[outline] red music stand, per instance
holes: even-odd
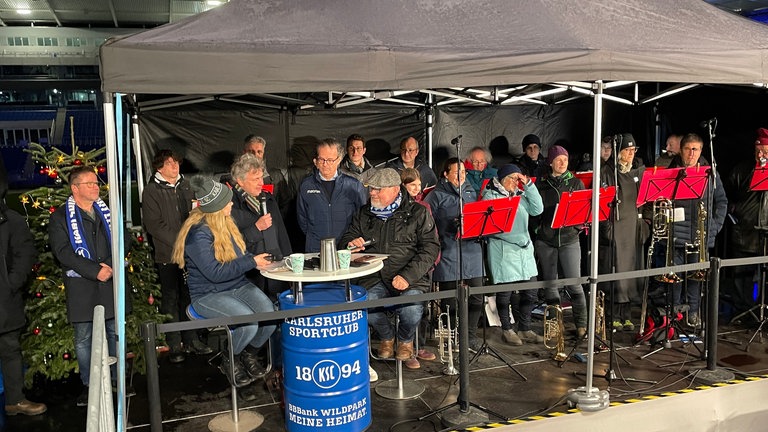
[[[560,201],[556,208],[554,216],[552,221],[551,228],[556,229],[571,226],[583,225],[590,222],[592,217],[592,189],[587,189],[570,192],[562,192]],[[616,192],[616,186],[611,186],[599,189],[599,221],[607,220],[610,213],[610,208],[609,204],[614,200]]]
[[[685,167],[656,170],[655,168],[647,168],[644,172],[637,199],[636,206],[639,207],[648,202],[652,202],[659,198],[670,199],[698,199],[702,197],[707,184],[707,180],[711,169],[709,166]]]
[[[582,181],[584,185],[587,189],[591,188],[593,180],[593,171],[583,171],[581,172],[577,172],[573,175]]]
[[[768,191],[768,167],[760,167],[759,165],[755,167],[750,183],[749,187],[749,191]]]
[[[519,205],[520,197],[516,196],[483,201],[478,201],[465,204],[463,210],[463,215],[462,228],[460,232],[460,238],[465,239],[492,235],[511,231],[515,216]]]
[[[262,186],[262,190],[263,190],[270,193],[270,194],[274,194],[274,184],[265,184]]]

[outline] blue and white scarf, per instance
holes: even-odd
[[[370,209],[373,214],[378,218],[386,221],[394,212],[400,206],[402,199],[402,191],[400,191],[394,202],[384,208],[375,208],[372,204]]]
[[[76,254],[91,260],[91,253],[85,240],[82,234],[82,224],[81,210],[76,204],[74,199],[71,195],[67,200],[66,207],[67,226],[70,242]],[[94,203],[93,207],[95,212],[101,219],[107,228],[107,234],[108,240],[111,244],[111,218],[110,211],[105,202],[99,198]],[[65,274],[70,277],[83,277],[79,274],[70,268]]]

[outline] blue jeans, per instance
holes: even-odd
[[[85,386],[89,386],[90,371],[93,322],[79,322],[73,323],[74,331],[74,342],[81,380]],[[105,325],[108,351],[110,356],[116,356],[115,319],[105,320]],[[112,364],[111,369],[112,381],[115,382],[116,378],[116,367]]]
[[[542,279],[546,281],[558,279],[558,264],[560,265],[564,278],[575,278],[580,277],[580,261],[581,255],[580,244],[576,242],[555,248],[541,241],[535,241],[535,251],[540,263],[542,274]],[[574,321],[577,328],[582,327],[586,328],[587,324],[586,301],[583,287],[577,284],[565,286],[571,298]],[[560,304],[560,296],[557,288],[545,288],[545,298],[548,304]]]
[[[395,306],[395,310],[399,317],[399,325],[397,337],[398,341],[404,343],[413,341],[415,333],[423,314],[423,303],[414,303]],[[395,338],[394,328],[391,324],[386,312],[379,309],[375,309],[369,312],[368,317],[369,326],[373,328],[381,340],[391,340]],[[380,282],[368,289],[368,300],[392,297],[389,291],[383,283]],[[399,294],[404,296],[423,294],[420,289],[409,288]]]
[[[203,317],[212,318],[248,315],[263,312],[271,312],[275,310],[274,306],[266,294],[253,284],[249,283],[241,287],[233,290],[207,294],[191,302],[195,310]],[[275,324],[254,323],[230,327],[232,332],[233,353],[238,354],[248,345],[258,348],[265,344],[276,328]]]

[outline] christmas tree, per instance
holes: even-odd
[[[68,154],[57,148],[47,150],[37,143],[29,143],[29,151],[39,167],[40,174],[47,175],[52,185],[40,187],[18,196],[22,205],[39,254],[29,286],[29,295],[26,306],[27,330],[22,338],[22,346],[28,368],[25,380],[28,387],[37,374],[51,380],[59,380],[78,370],[74,347],[73,328],[67,321],[66,296],[61,270],[50,249],[48,238],[48,225],[51,213],[65,202],[70,193],[67,181],[69,171],[76,166],[92,166],[100,182],[102,199],[108,202],[109,186],[106,182],[104,148],[83,152],[73,145],[72,154]],[[141,373],[145,371],[144,351],[138,325],[146,321],[161,322],[165,316],[160,314],[155,299],[160,293],[149,244],[140,231],[134,229],[125,241],[126,255],[126,294],[131,298],[125,303],[132,304],[132,311],[126,318],[127,350],[135,356],[134,367]]]

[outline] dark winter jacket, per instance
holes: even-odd
[[[339,170],[343,173],[355,178],[365,184],[368,177],[373,171],[370,171],[373,167],[369,160],[364,157],[363,160],[363,168],[356,166],[349,158],[347,154],[343,159],[339,166]]]
[[[754,255],[762,254],[762,246],[760,242],[760,233],[755,227],[768,227],[768,192],[753,192],[748,190],[755,168],[755,161],[750,159],[739,164],[731,171],[726,183],[728,187],[727,196],[731,197],[731,213],[735,222],[729,240],[732,249],[737,249],[745,254]]]
[[[50,216],[49,237],[52,253],[61,264],[64,284],[67,296],[67,310],[70,323],[89,322],[93,320],[93,310],[96,305],[104,305],[105,319],[111,319],[115,317],[114,305],[115,301],[112,278],[103,283],[96,278],[101,268],[100,262],[112,267],[111,246],[108,239],[107,230],[100,217],[91,218],[85,211],[81,212],[82,224],[81,233],[88,246],[92,258],[88,259],[75,253],[70,242],[67,226],[66,214],[67,208],[65,203]],[[65,275],[68,270],[73,270],[83,277],[70,277]]]
[[[423,189],[433,186],[437,185],[437,178],[434,172],[431,167],[424,163],[421,163],[417,160],[415,164],[415,168],[419,171]],[[399,174],[405,167],[401,158],[396,159],[387,163],[386,166],[387,167],[395,169]]]
[[[549,168],[546,163],[546,159],[540,154],[537,160],[532,160],[528,155],[524,153],[518,158],[517,164],[522,168],[524,173],[529,176],[534,177],[538,179],[544,176],[549,172]]]
[[[673,200],[674,208],[684,208],[685,217],[683,221],[675,221],[674,227],[675,247],[682,247],[695,241],[698,222],[699,206],[700,201],[704,203],[707,213],[704,224],[707,231],[707,247],[713,249],[716,235],[722,227],[727,213],[728,202],[720,175],[718,172],[714,186],[713,192],[711,184],[707,184],[704,195],[701,200],[696,199],[680,200]],[[677,168],[683,166],[681,156],[677,154],[668,168]],[[709,162],[705,158],[701,157],[698,162],[698,166],[710,166]],[[711,196],[712,202],[711,208],[706,207]]]
[[[208,226],[203,222],[191,227],[186,239],[184,254],[187,279],[191,300],[194,301],[203,296],[210,293],[227,291],[239,288],[249,283],[245,276],[246,272],[256,267],[254,255],[249,252],[240,253],[236,245],[234,246],[238,256],[235,260],[224,263],[220,263],[215,259],[213,247],[213,234]]]
[[[361,182],[354,178],[342,173],[338,173],[333,190],[332,196],[328,196],[323,186],[319,171],[315,170],[314,175],[305,178],[301,184],[297,201],[297,209],[299,226],[306,236],[305,247],[305,252],[318,252],[320,248],[320,240],[326,238],[333,238],[338,239],[347,229],[354,213],[366,202],[366,191]]]
[[[424,199],[424,202],[430,206],[440,238],[441,248],[441,259],[434,272],[433,279],[438,282],[455,281],[461,279],[469,279],[483,276],[483,263],[481,246],[475,239],[463,240],[461,244],[462,271],[460,276],[458,267],[459,247],[456,238],[458,227],[456,223],[459,212],[459,189],[443,178],[438,184]],[[471,185],[466,180],[462,186],[462,198],[464,204],[477,201],[477,194]]]
[[[425,206],[412,200],[406,191],[401,187],[402,200],[400,205],[386,221],[379,218],[370,211],[370,202],[359,209],[354,216],[348,230],[340,239],[337,247],[344,248],[352,240],[359,237],[366,239],[376,238],[376,242],[366,248],[363,253],[374,253],[389,254],[382,269],[378,272],[360,279],[358,283],[367,289],[382,281],[392,295],[397,295],[401,292],[392,287],[392,282],[395,276],[399,275],[408,281],[410,287],[426,292],[430,289],[430,278],[429,271],[437,258],[440,247],[435,230],[434,220]]]
[[[247,251],[255,255],[267,252],[273,255],[276,259],[280,259],[291,254],[292,250],[282,216],[273,195],[264,191],[258,196],[260,203],[262,199],[266,200],[267,210],[272,216],[272,226],[266,230],[260,231],[254,224],[263,215],[256,212],[249,206],[241,193],[236,188],[233,192],[233,204],[231,215],[245,239]]]
[[[188,216],[194,197],[188,182],[183,176],[173,185],[155,176],[150,179],[143,192],[142,199],[142,219],[144,227],[151,237],[155,260],[156,264],[170,263],[174,243],[181,226]]]
[[[542,214],[538,219],[538,227],[536,235],[536,239],[544,242],[551,247],[560,247],[564,245],[568,245],[579,241],[579,227],[572,226],[556,229],[551,228],[551,226],[558,203],[559,204],[562,192],[570,192],[585,189],[583,182],[574,176],[572,172],[568,171],[559,177],[553,177],[550,173],[537,179],[536,185],[542,198],[544,209]]]
[[[37,252],[35,248],[33,238],[24,218],[14,211],[7,209],[3,203],[0,208],[0,333],[4,333],[21,328],[25,325],[25,316],[23,294],[26,280],[37,258]]]

